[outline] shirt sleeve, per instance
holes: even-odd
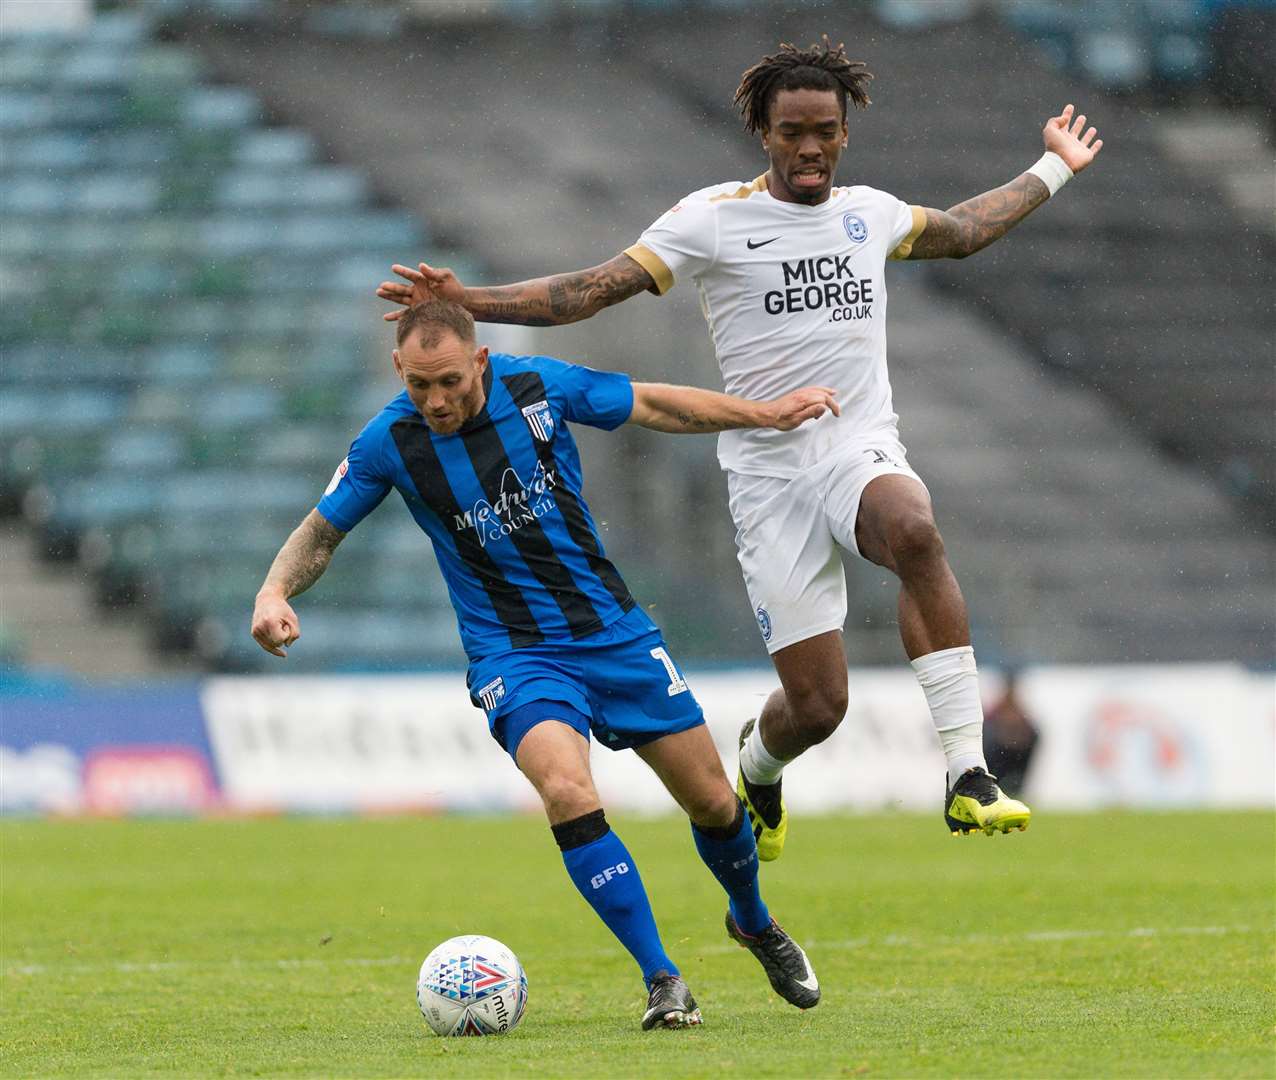
[[[320,514],[335,527],[343,532],[349,532],[381,503],[391,488],[392,484],[382,464],[381,441],[372,429],[366,427],[351,445],[348,455],[339,465],[317,507]]]
[[[708,268],[716,258],[717,234],[716,212],[707,198],[686,199],[669,210],[644,231],[637,242],[624,251],[652,275],[658,293],[662,295],[670,289],[679,275],[695,276]]]
[[[888,196],[893,204],[891,215],[891,242],[888,258],[897,260],[906,259],[911,252],[914,243],[924,230],[926,225],[925,210],[919,206],[906,204],[893,196]]]
[[[551,399],[564,419],[607,430],[613,430],[628,420],[632,412],[634,397],[630,375],[625,373],[607,372],[550,358],[539,358],[542,375]]]

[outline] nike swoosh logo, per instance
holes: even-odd
[[[803,958],[807,973],[807,978],[800,980],[795,980],[798,984],[809,991],[818,991],[819,987],[818,980],[809,963],[809,961],[803,952]]]
[[[750,240],[746,240],[747,247],[752,250],[765,246],[781,238],[779,235],[770,239],[759,242],[756,243]]]

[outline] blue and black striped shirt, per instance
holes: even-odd
[[[581,491],[582,479],[578,450],[565,421],[576,421],[610,431],[629,419],[634,394],[628,375],[602,372],[547,357],[518,357],[493,353],[485,376],[486,406],[451,436],[434,434],[403,391],[359,433],[317,509],[335,527],[348,533],[396,487],[419,526],[429,535],[456,613],[462,642],[470,660],[542,642],[578,640],[616,622],[636,605],[616,569],[607,558]]]

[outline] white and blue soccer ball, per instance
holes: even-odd
[[[489,937],[478,935],[464,935],[449,939],[438,946],[428,955],[421,967],[417,984],[417,1002],[432,1031],[445,1036],[474,1036],[503,1034],[513,1030],[521,1020],[527,1000],[527,980],[519,960],[505,945]]]

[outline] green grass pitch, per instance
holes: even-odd
[[[617,821],[641,870],[666,941],[703,1007],[705,1025],[695,1030],[640,1032],[645,995],[635,969],[569,884],[545,824],[536,818],[303,819],[121,822],[5,822],[0,827],[3,881],[0,1073],[9,1076],[168,1075],[447,1076],[1219,1077],[1276,1075],[1273,858],[1276,826],[1270,813],[1039,815],[1026,834],[953,839],[935,816],[796,818],[783,860],[763,866],[764,890],[775,914],[807,947],[825,992],[820,1007],[802,1014],[775,998],[754,959],[724,938],[722,895],[695,855],[684,820]],[[507,1037],[444,1040],[428,1032],[413,1000],[417,967],[434,944],[462,931],[494,935],[517,951],[530,979],[529,1007],[520,1029]]]

